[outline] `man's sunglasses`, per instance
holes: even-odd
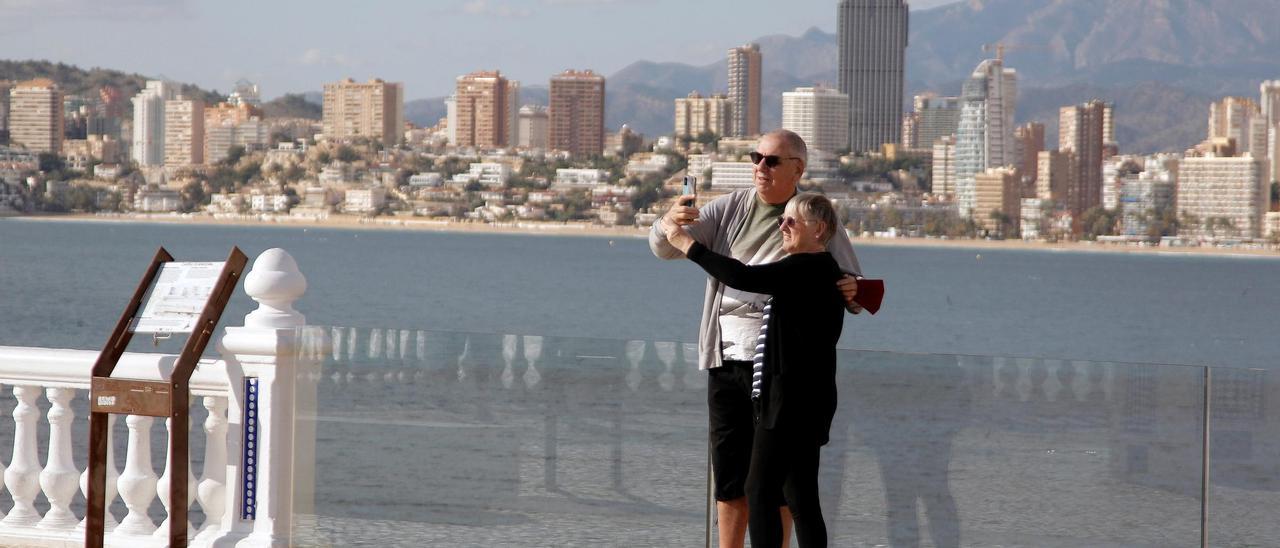
[[[769,168],[775,168],[785,159],[800,159],[797,157],[783,157],[776,155],[765,155],[754,151],[749,154],[752,164],[759,165],[763,159],[763,161],[765,166]]]

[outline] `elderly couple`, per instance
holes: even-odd
[[[801,548],[826,547],[827,533],[819,502],[818,475],[820,447],[826,443],[836,407],[835,350],[846,311],[858,313],[856,276],[861,276],[857,259],[829,199],[817,194],[796,192],[807,162],[807,146],[797,134],[781,129],[764,135],[751,155],[754,166],[754,188],[735,191],[696,208],[692,197],[682,197],[654,226],[649,238],[652,253],[665,260],[686,256],[709,273],[699,337],[700,368],[709,371],[708,394],[711,449],[721,548],[742,547],[748,528],[753,548],[784,547],[792,520]]]

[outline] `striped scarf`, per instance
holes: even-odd
[[[751,397],[752,401],[759,401],[762,391],[764,363],[764,351],[767,338],[768,324],[770,318],[773,299],[774,298],[770,297],[763,308],[763,313],[762,322],[757,339],[753,361],[753,371]]]

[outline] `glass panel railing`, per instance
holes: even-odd
[[[707,536],[706,375],[697,371],[694,345],[667,341],[634,341],[393,329],[330,327],[313,330],[319,361],[299,387],[299,402],[315,401],[314,420],[299,431],[314,430],[314,452],[299,450],[299,458],[314,456],[314,495],[299,500],[298,542],[339,545],[354,541],[427,543],[438,541],[495,546],[611,544],[694,546],[703,544]],[[1197,546],[1200,541],[1203,368],[1057,360],[840,351],[840,408],[822,459],[822,499],[833,545]],[[1255,485],[1224,493],[1247,504],[1260,494]]]
[[[1211,485],[1208,509],[1209,544],[1215,546],[1261,546],[1274,545],[1280,537],[1280,526],[1274,518],[1274,509],[1280,506],[1280,383],[1274,371],[1213,368],[1210,379],[1210,438],[1210,473]]]
[[[680,546],[699,544],[705,533],[706,462],[705,376],[697,372],[692,349],[675,342],[627,341],[386,329],[326,329],[329,343],[313,385],[300,385],[300,400],[311,390],[316,401],[314,504],[304,500],[300,509],[312,506],[315,517],[299,516],[299,543],[345,545],[353,541],[427,546],[434,542],[494,546],[607,545],[622,538],[635,545]]]

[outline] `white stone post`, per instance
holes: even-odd
[[[40,393],[40,388],[36,386],[13,386],[12,392],[18,401],[12,413],[15,425],[13,452],[10,464],[4,473],[5,481],[15,504],[3,521],[5,526],[33,526],[42,518],[34,507],[33,502],[40,488],[39,481],[40,466],[37,451],[37,437],[36,424],[40,412],[35,403]]]
[[[104,532],[112,532],[118,523],[110,510],[112,504],[118,493],[117,483],[120,473],[116,465],[114,454],[114,432],[118,414],[107,414],[108,430],[106,468],[104,526]],[[80,490],[87,500],[88,494],[88,468],[81,473],[79,481]],[[77,529],[82,530],[87,526],[87,517],[78,522]]]
[[[203,398],[203,405],[209,413],[203,425],[206,436],[206,444],[203,473],[197,489],[198,500],[207,518],[197,538],[203,538],[220,530],[226,510],[227,434],[227,398],[207,396]]]
[[[47,464],[40,474],[40,483],[47,499],[50,504],[50,508],[42,520],[38,523],[38,527],[48,529],[73,529],[79,521],[70,509],[71,500],[76,491],[79,472],[74,463],[72,452],[71,435],[71,427],[75,414],[69,405],[75,394],[75,388],[55,388],[51,387],[46,390],[47,399],[51,402],[51,407],[47,415],[50,431]]]
[[[290,544],[295,474],[304,481],[314,481],[314,455],[306,455],[307,462],[295,463],[296,379],[301,357],[298,351],[305,318],[291,306],[306,290],[306,281],[292,257],[282,249],[275,248],[264,252],[256,258],[244,281],[244,289],[260,306],[245,317],[244,327],[228,327],[219,347],[229,369],[229,376],[236,385],[228,413],[228,422],[237,435],[229,436],[227,473],[228,489],[222,531],[215,543],[236,542],[242,546],[286,546]],[[251,486],[254,494],[250,504],[245,504],[245,488]],[[250,394],[244,386],[255,386]]]
[[[172,478],[173,429],[173,418],[165,418],[167,447],[164,470],[157,482],[157,494],[166,512],[166,517],[153,534],[154,536],[168,539],[171,520],[172,506],[169,498]],[[197,486],[193,476],[188,472],[187,479],[187,503],[189,511],[197,493]],[[190,460],[190,455],[188,454],[187,470],[191,471]],[[187,524],[188,532],[193,528],[189,520]]]
[[[149,508],[157,493],[157,477],[152,466],[151,451],[151,430],[154,420],[151,416],[127,415],[126,422],[129,433],[125,467],[117,482],[118,491],[128,510],[126,517],[117,527],[114,532],[119,534],[144,536],[152,534],[157,527],[147,514]]]

